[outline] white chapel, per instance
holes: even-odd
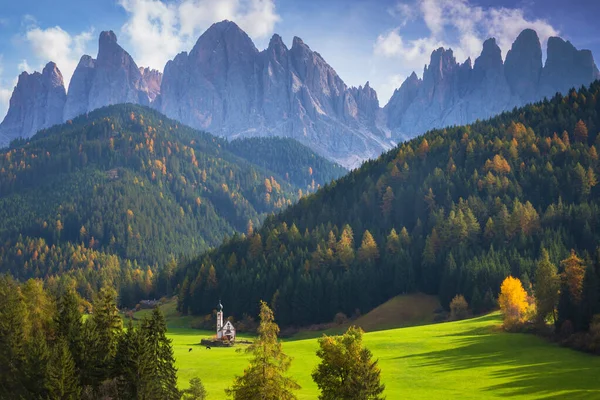
[[[219,302],[217,316],[217,340],[226,340],[231,342],[235,341],[236,333],[235,327],[233,325],[229,320],[223,325],[223,307],[220,301]]]

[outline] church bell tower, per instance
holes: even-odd
[[[220,300],[219,301],[219,302],[217,314],[217,337],[221,338],[220,337],[222,334],[221,330],[223,326],[223,307]]]

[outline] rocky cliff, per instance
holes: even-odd
[[[101,32],[97,59],[84,55],[78,64],[65,97],[61,74],[52,62],[41,73],[22,74],[11,100],[9,112],[0,127],[0,147],[15,137],[29,137],[38,130],[106,105],[128,102],[151,106],[187,125],[230,138],[253,136],[280,136],[294,138],[321,154],[347,167],[355,167],[368,158],[375,157],[395,143],[439,127],[465,124],[490,117],[506,110],[590,83],[600,76],[590,51],[576,49],[571,43],[558,38],[549,38],[546,64],[542,65],[542,50],[536,31],[526,29],[517,38],[503,61],[501,51],[493,37],[484,42],[481,54],[473,61],[457,62],[452,50],[441,48],[434,51],[420,79],[414,71],[395,92],[386,106],[382,109],[375,91],[368,82],[364,86],[348,87],[322,56],[296,36],[289,49],[279,35],[274,35],[266,49],[260,52],[247,34],[233,22],[223,21],[212,26],[200,37],[190,52],[182,52],[166,64],[164,72],[138,67],[132,58],[117,42],[113,31]]]
[[[7,146],[11,140],[21,137],[29,138],[39,130],[62,122],[62,114],[66,96],[62,75],[55,63],[49,62],[41,73],[35,72],[31,74],[24,72],[19,76],[17,84],[11,96],[9,110],[0,126],[0,147]]]
[[[100,33],[98,54],[96,60],[87,55],[82,57],[74,73],[69,86],[68,96],[64,111],[64,120],[71,119],[83,113],[108,105],[122,103],[132,103],[144,105],[149,105],[151,100],[147,82],[131,56],[118,44],[116,35],[110,30]]]
[[[249,37],[234,22],[225,21],[212,25],[199,39],[190,53],[181,53],[165,67],[161,93],[154,106],[169,116],[197,128],[205,129],[216,134],[232,138],[247,136],[282,136],[295,138],[320,153],[346,166],[356,166],[364,159],[376,156],[391,145],[382,129],[377,128],[380,111],[375,91],[367,85],[359,88],[349,88],[317,52],[312,51],[300,38],[294,37],[292,47],[288,49],[278,35],[273,36],[266,50],[259,52]]]
[[[393,139],[398,141],[410,138],[434,128],[467,124],[479,119],[484,119],[519,106],[553,96],[557,92],[565,93],[571,88],[589,84],[600,76],[591,54],[588,50],[577,51],[570,43],[558,38],[549,38],[546,64],[542,65],[542,52],[539,39],[535,31],[526,28],[516,39],[503,62],[500,49],[493,38],[484,42],[481,55],[476,59],[473,68],[469,59],[463,64],[457,63],[450,49],[438,49],[432,53],[430,64],[424,68],[422,81],[413,73],[394,94],[384,109]]]

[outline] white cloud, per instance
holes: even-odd
[[[0,122],[2,121],[7,112],[10,98],[12,94],[13,89],[16,84],[16,78],[12,85],[7,83],[3,78],[4,67],[3,66],[3,56],[4,55],[0,54]]]
[[[20,71],[25,71],[32,74],[33,70],[26,59],[23,59],[18,65],[19,72]]]
[[[414,20],[417,15],[415,8],[411,4],[401,2],[388,9],[388,13],[392,16],[400,20],[400,26],[404,26],[410,21]]]
[[[137,64],[162,70],[166,62],[182,50],[188,50],[193,46],[199,35],[213,23],[226,19],[234,21],[254,39],[265,38],[273,32],[275,25],[280,19],[275,8],[274,0],[184,0],[178,3],[169,3],[159,0],[118,0],[120,4],[130,16],[122,29],[131,45],[131,49]]]
[[[388,83],[380,85],[381,97],[385,98],[393,92],[391,85],[395,84],[398,74],[408,76],[413,70],[420,74],[424,65],[428,63],[432,51],[439,47],[452,48],[457,59],[460,63],[470,56],[473,61],[480,54],[483,42],[488,38],[495,37],[504,57],[522,29],[531,28],[537,31],[543,47],[550,36],[556,36],[559,32],[545,20],[527,18],[523,10],[519,8],[493,7],[485,8],[471,4],[470,0],[417,0],[408,8],[406,3],[399,3],[395,9],[399,22],[396,28],[383,33],[377,37],[373,50],[376,57],[383,58],[382,62],[387,62],[391,59],[397,60],[400,70],[389,75]],[[404,34],[406,22],[419,19],[426,27],[426,33],[420,37],[407,39]],[[407,14],[408,10],[418,15]]]
[[[36,26],[31,26],[26,32],[25,37],[32,50],[32,54],[39,62],[36,68],[41,69],[47,62],[52,61],[56,63],[62,74],[67,87],[80,58],[86,51],[87,45],[93,37],[93,29],[73,35],[65,31],[59,26],[43,29]],[[29,66],[25,59],[19,68]]]

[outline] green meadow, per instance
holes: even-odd
[[[505,333],[499,329],[500,315],[496,313],[468,320],[378,331],[365,334],[364,342],[379,360],[388,399],[478,399],[501,398],[530,399],[600,399],[600,358],[560,347],[532,335]],[[197,376],[201,378],[212,399],[225,399],[224,389],[230,385],[235,375],[242,373],[248,362],[248,356],[234,348],[213,348],[208,350],[198,344],[202,337],[210,336],[212,332],[176,327],[176,320],[171,317],[169,332],[174,347],[181,388],[186,387],[190,378]],[[302,387],[298,394],[298,399],[317,399],[318,391],[310,376],[318,361],[315,355],[317,340],[313,339],[287,339],[284,344],[285,351],[294,358],[290,374],[294,376]]]

